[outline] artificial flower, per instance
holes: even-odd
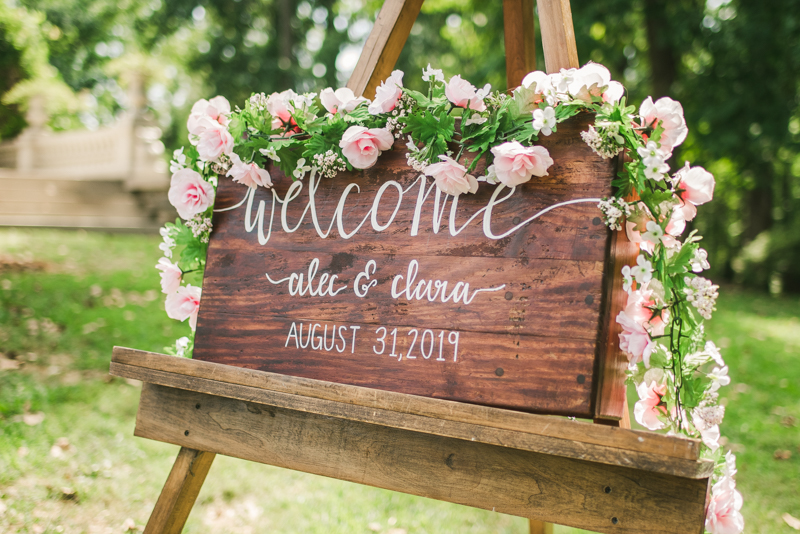
[[[662,401],[662,397],[666,394],[666,385],[658,385],[655,381],[648,384],[643,382],[637,386],[637,390],[640,400],[635,403],[634,410],[634,416],[636,421],[641,425],[650,430],[659,430],[665,427],[664,422],[659,417],[667,415],[667,411],[665,407],[661,405]]]
[[[525,147],[517,141],[510,141],[492,148],[491,151],[494,156],[494,166],[497,179],[506,186],[513,187],[529,181],[533,175],[540,177],[548,175],[547,170],[554,162],[546,148],[539,146]]]
[[[168,316],[173,319],[182,321],[189,319],[189,325],[193,332],[196,328],[196,325],[201,295],[201,288],[190,285],[182,286],[174,293],[167,296],[165,304],[165,308]]]
[[[744,529],[744,519],[740,511],[742,507],[743,501],[741,494],[736,490],[733,480],[729,477],[724,477],[712,487],[711,493],[706,512],[706,529],[712,534],[740,534]]]
[[[428,165],[423,171],[425,175],[433,177],[438,188],[446,194],[455,196],[469,192],[476,193],[478,188],[478,181],[474,176],[467,174],[467,169],[462,165],[448,156],[440,155],[439,158],[442,162]]]
[[[213,186],[202,178],[198,172],[188,168],[183,169],[172,175],[168,196],[169,201],[176,209],[180,217],[187,220],[204,211],[213,204],[215,193]]]
[[[403,89],[403,71],[395,70],[391,74],[376,90],[376,96],[368,108],[370,114],[375,115],[392,111],[396,106],[402,95]]]
[[[385,129],[377,128],[368,129],[360,126],[351,126],[345,131],[339,144],[343,154],[352,166],[359,169],[366,169],[372,167],[376,163],[378,158],[382,151],[388,150],[393,145],[394,137],[392,133]]]
[[[232,110],[229,101],[221,96],[217,96],[209,100],[202,99],[197,101],[192,107],[190,115],[187,121],[187,128],[190,134],[194,136],[200,136],[208,125],[200,119],[205,117],[223,126],[227,126],[229,121],[228,116]]]
[[[204,129],[198,137],[197,149],[200,159],[207,161],[215,161],[223,154],[229,155],[233,152],[234,140],[227,128],[213,121],[206,117],[203,117],[198,121],[204,125]]]
[[[662,150],[667,154],[671,154],[674,148],[684,141],[688,132],[681,104],[668,97],[662,97],[654,103],[650,96],[640,106],[639,114],[642,118],[643,126],[655,128],[660,123],[663,128],[663,132],[659,141]]]
[[[249,163],[244,163],[236,153],[232,153],[231,156],[232,167],[227,171],[226,176],[230,176],[236,182],[241,183],[251,188],[255,188],[259,186],[270,188],[272,184],[270,173],[253,162]]]
[[[320,92],[320,101],[327,111],[332,114],[343,113],[347,113],[351,112],[363,102],[370,102],[365,97],[356,97],[351,89],[345,87],[334,90],[331,88],[326,88]]]
[[[556,125],[555,111],[550,105],[544,109],[535,109],[532,114],[533,116],[533,122],[532,124],[534,129],[540,131],[543,135],[548,136],[551,134]]]
[[[483,98],[487,95],[490,89],[489,83],[479,92],[474,85],[463,79],[460,75],[455,75],[445,84],[445,94],[449,101],[455,106],[474,110],[480,112],[484,111],[486,108]]]
[[[168,258],[161,257],[155,267],[162,272],[160,273],[162,293],[169,294],[176,292],[180,286],[183,272],[177,264],[171,262]]]
[[[432,69],[430,62],[425,70],[423,68],[423,73],[422,80],[430,82],[444,82],[445,80],[443,72],[441,69]]]

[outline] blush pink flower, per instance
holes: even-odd
[[[462,165],[448,156],[440,155],[439,158],[442,162],[429,165],[423,170],[424,174],[434,178],[437,186],[443,193],[455,196],[469,192],[476,193],[478,189],[478,184],[477,180],[474,176],[467,174],[467,169]]]
[[[483,100],[488,92],[488,86],[478,92],[475,86],[463,79],[458,75],[451,77],[449,82],[445,84],[445,94],[449,101],[456,106],[481,112],[487,109]]]
[[[660,405],[662,398],[666,392],[666,385],[659,385],[654,381],[648,385],[643,382],[637,386],[637,390],[640,400],[635,403],[634,410],[634,416],[636,421],[641,425],[650,430],[658,430],[664,428],[665,424],[659,419],[659,415],[667,415],[667,411],[665,407]]]
[[[640,286],[640,289],[630,292],[627,299],[626,307],[624,311],[627,316],[640,325],[652,336],[658,336],[663,334],[666,326],[664,319],[668,317],[666,310],[662,310],[660,314],[653,314],[658,304],[653,296],[653,291]],[[645,359],[645,363],[649,368],[649,362]],[[649,351],[646,356],[649,358]]]
[[[162,272],[160,272],[162,292],[166,294],[170,294],[176,292],[180,286],[183,272],[177,264],[173,263],[168,259],[163,256],[155,267]]]
[[[351,126],[345,132],[339,144],[343,154],[354,168],[365,169],[372,167],[376,163],[378,158],[382,151],[388,150],[393,145],[394,139],[392,133],[385,129],[374,128],[370,129],[359,126]]]
[[[374,99],[368,108],[369,113],[375,115],[392,111],[396,106],[403,92],[403,71],[395,70],[391,74],[380,86],[376,88],[376,94]]]
[[[213,204],[215,193],[213,186],[204,180],[198,172],[188,168],[180,170],[172,175],[168,198],[170,202],[176,209],[180,217],[187,220],[204,211]]]
[[[254,189],[258,186],[267,187],[272,187],[272,182],[269,172],[261,168],[253,162],[249,163],[244,163],[236,153],[232,153],[230,157],[233,164],[226,174],[226,176],[230,176],[235,181],[243,184]]]
[[[547,170],[554,162],[546,148],[539,146],[525,147],[517,141],[510,141],[490,149],[495,157],[494,163],[496,175],[499,181],[510,187],[517,186],[530,180],[533,175],[540,177],[548,175]]]
[[[320,101],[327,111],[332,114],[343,113],[348,113],[354,110],[357,106],[363,102],[369,102],[365,97],[356,97],[352,90],[346,87],[335,90],[331,88],[326,88],[320,92]]]
[[[201,295],[201,288],[190,285],[179,287],[177,291],[167,296],[165,304],[167,315],[171,318],[182,322],[189,318],[189,325],[193,332],[196,328],[196,325]]]
[[[668,97],[662,97],[654,103],[649,96],[640,107],[639,113],[643,120],[643,126],[656,128],[658,121],[661,121],[664,130],[659,141],[663,151],[667,153],[671,153],[675,147],[681,144],[685,139],[688,133],[688,129],[686,124],[682,107],[680,103]]]
[[[202,134],[205,129],[205,127],[200,119],[206,117],[214,121],[223,126],[227,126],[229,121],[228,116],[231,111],[230,103],[223,96],[217,96],[209,100],[201,99],[194,104],[187,122],[187,129],[191,135],[198,136]]]
[[[641,250],[651,253],[654,252],[655,244],[642,238],[641,234],[645,231],[645,229],[641,229],[639,224],[630,220],[626,221],[626,234],[629,241],[638,245]]]
[[[267,99],[266,107],[272,118],[271,126],[273,130],[281,129],[293,130],[292,126],[296,126],[296,122],[290,113],[294,109],[293,104],[294,99],[298,96],[295,92],[290,89],[279,93],[272,93]]]
[[[744,520],[740,511],[743,503],[742,496],[736,489],[732,478],[725,476],[712,487],[711,496],[708,503],[706,514],[706,529],[712,534],[740,534],[744,529]]]
[[[676,187],[679,196],[683,202],[681,209],[684,220],[689,221],[693,219],[697,212],[696,206],[704,204],[712,200],[715,186],[715,181],[713,175],[701,167],[691,167],[687,166],[677,172],[675,176]]]
[[[223,154],[230,155],[233,150],[234,142],[233,138],[226,128],[218,123],[206,117],[201,117],[200,122],[204,128],[198,139],[197,148],[200,158],[205,161],[215,161]]]
[[[616,322],[620,324],[623,330],[619,335],[620,348],[627,354],[631,367],[641,361],[648,361],[655,345],[651,338],[642,321],[627,314],[626,311],[621,311],[616,318]]]

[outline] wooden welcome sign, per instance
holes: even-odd
[[[115,347],[110,373],[144,382],[134,435],[182,447],[145,529],[145,534],[180,533],[216,454],[220,454],[529,518],[532,534],[552,533],[552,522],[601,532],[669,534],[702,532],[712,462],[700,459],[699,441],[628,429],[624,382],[625,359],[618,350],[614,318],[625,296],[616,277],[636,252],[619,231],[610,234],[599,218],[598,199],[609,195],[616,164],[598,158],[578,136],[592,120],[580,115],[559,125],[557,133],[540,140],[555,160],[547,176],[512,189],[483,183],[476,195],[447,196],[406,165],[404,147],[398,143],[368,171],[341,174],[333,181],[312,175],[297,183],[270,168],[275,188],[249,190],[220,179],[208,255],[193,360]],[[388,0],[382,9],[348,86],[358,94],[369,93],[391,72],[423,0]],[[503,0],[508,79],[511,88],[534,68],[533,0]],[[538,1],[547,71],[578,66],[568,0]],[[552,414],[593,418],[606,426],[573,421]]]
[[[207,262],[194,351],[196,359],[291,375],[440,398],[545,413],[594,418],[603,383],[599,376],[608,365],[620,367],[617,350],[609,355],[606,343],[616,313],[608,299],[615,270],[615,236],[601,222],[597,201],[610,195],[615,162],[598,157],[579,137],[594,119],[585,113],[559,126],[558,132],[541,140],[555,161],[547,176],[513,189],[484,183],[475,195],[448,196],[406,164],[405,146],[399,142],[370,170],[338,174],[336,181],[313,175],[297,182],[270,167],[274,189],[252,189],[238,209],[216,213]],[[217,209],[241,203],[242,187],[228,180],[219,180]]]

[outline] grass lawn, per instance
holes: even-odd
[[[176,447],[132,437],[139,385],[107,376],[112,344],[157,351],[188,332],[188,326],[165,318],[155,265],[160,256],[158,236],[114,235],[76,231],[0,229],[0,533],[120,533],[143,528],[177,451]],[[733,384],[722,392],[728,407],[721,433],[739,459],[738,485],[745,498],[744,512],[748,533],[797,533],[781,517],[785,513],[800,519],[800,298],[775,297],[724,290],[715,317],[707,326],[710,334],[724,350]],[[186,533],[457,533],[526,533],[527,521],[517,518],[218,456],[187,525]],[[579,532],[557,526],[556,533]]]

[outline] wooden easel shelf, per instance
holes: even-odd
[[[694,532],[703,516],[708,480],[714,465],[698,458],[698,441],[557,418],[263,372],[117,347],[113,355],[110,374],[145,382],[134,432],[137,436],[176,444],[188,449],[210,452],[516,515],[560,523],[601,532]]]

